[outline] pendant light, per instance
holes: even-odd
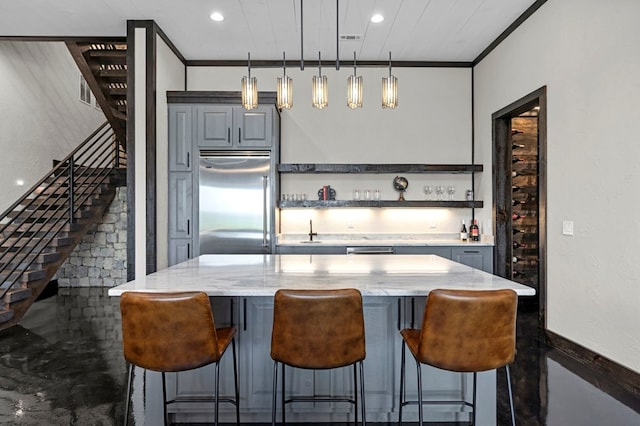
[[[385,78],[384,76],[382,79],[382,108],[389,108],[393,109],[397,107],[398,103],[398,87],[397,78],[391,74],[391,52],[389,52],[389,76]]]
[[[347,106],[352,109],[358,108],[362,108],[363,104],[363,81],[362,76],[356,76],[356,53],[354,50],[354,74],[348,77],[347,84]]]
[[[293,105],[293,80],[286,75],[286,65],[285,52],[283,52],[283,70],[284,74],[283,77],[277,78],[277,97],[276,102],[277,108],[282,109],[291,109]]]
[[[255,77],[251,78],[250,57],[250,53],[248,53],[248,76],[244,76],[242,79],[242,105],[246,110],[250,110],[256,108],[258,104],[257,80]]]
[[[313,76],[312,83],[312,106],[318,109],[324,109],[328,104],[328,86],[327,77],[322,75],[321,70],[321,56],[319,51],[319,56],[318,64],[319,72],[318,76]]]

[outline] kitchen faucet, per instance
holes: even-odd
[[[313,241],[313,237],[318,235],[317,232],[313,232],[312,221],[311,219],[310,222],[310,230],[308,234],[309,236],[309,241],[311,242]]]

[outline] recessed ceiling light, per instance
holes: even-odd
[[[374,23],[380,23],[384,21],[384,17],[380,14],[374,14],[371,18],[371,22]]]
[[[224,20],[224,16],[221,13],[217,12],[213,12],[210,16],[210,17],[213,21],[220,22]]]

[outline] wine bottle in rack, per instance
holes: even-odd
[[[512,143],[512,150],[514,150],[526,148],[527,147],[523,144]]]
[[[512,136],[519,134],[521,134],[524,132],[518,129],[513,128],[511,131]]]
[[[512,228],[512,232],[514,236],[515,235],[521,233],[525,233],[525,231],[521,229],[516,228]]]
[[[515,242],[513,242],[513,248],[516,249],[522,248],[522,249],[530,247],[530,245],[525,243]]]
[[[526,215],[522,215],[518,213],[513,213],[512,216],[512,220],[514,220],[514,221],[522,219],[526,217]]]
[[[537,169],[535,168],[524,168],[526,169],[512,171],[512,177],[525,176],[529,176],[536,175],[537,173]]]

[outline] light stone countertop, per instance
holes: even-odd
[[[482,235],[480,242],[461,241],[458,234],[446,233],[435,233],[431,234],[320,234],[314,237],[314,244],[338,246],[448,246],[494,246],[494,240],[492,235]],[[277,243],[278,246],[300,246],[310,244],[308,234],[282,234],[278,236]]]
[[[109,296],[119,296],[126,291],[163,292],[192,291],[204,291],[210,296],[273,296],[279,288],[307,289],[356,288],[365,296],[424,296],[435,288],[464,289],[513,289],[520,296],[535,295],[535,289],[434,255],[203,255],[198,257],[108,290]]]

